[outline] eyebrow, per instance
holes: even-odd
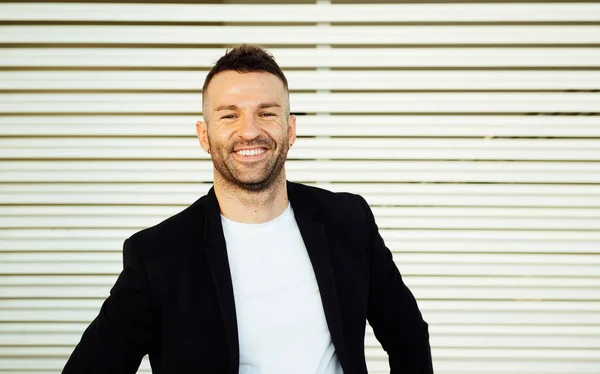
[[[218,107],[217,107],[215,111],[218,112],[218,111],[231,110],[237,110],[240,108],[236,105],[222,105]],[[262,103],[258,105],[258,109],[262,109],[276,107],[281,108],[281,105],[280,105],[276,103]]]

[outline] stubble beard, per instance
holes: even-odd
[[[219,175],[232,187],[255,193],[266,191],[274,185],[282,175],[289,148],[288,138],[286,136],[278,146],[271,138],[262,135],[250,142],[236,142],[221,148],[214,147],[209,135],[208,140],[214,167]],[[272,157],[264,161],[265,165],[257,167],[262,169],[259,175],[248,178],[243,178],[239,169],[239,164],[234,160],[232,150],[238,146],[245,146],[249,147],[256,146],[268,148],[270,152],[276,152]]]

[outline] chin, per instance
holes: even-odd
[[[247,191],[254,192],[261,192],[266,190],[273,184],[266,181],[254,182],[248,182],[238,181],[237,185],[243,189]]]
[[[266,190],[274,185],[277,181],[278,177],[267,176],[266,178],[242,179],[237,179],[236,184],[240,187],[248,191],[257,192],[261,192]]]

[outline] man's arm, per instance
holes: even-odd
[[[157,340],[158,332],[158,307],[153,300],[140,255],[131,238],[125,241],[123,249],[123,269],[110,293],[110,295],[104,302],[97,317],[86,330],[63,370],[63,374],[77,374],[90,373],[133,374],[137,372],[142,358],[150,350]]]
[[[367,318],[374,331],[375,335],[388,355],[390,367],[392,374],[433,374],[431,353],[427,323],[423,320],[415,299],[404,283],[389,251],[380,235],[371,210],[365,200],[361,198],[367,216],[370,246],[369,250],[370,272],[369,297],[367,311]]]

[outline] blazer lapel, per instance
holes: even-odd
[[[346,363],[346,356],[340,307],[327,239],[324,225],[317,212],[312,201],[303,196],[288,181],[288,196],[293,209],[295,218],[312,264],[319,289],[327,323],[338,358],[344,372],[349,372]]]
[[[230,362],[232,363],[231,373],[238,373],[239,367],[239,345],[235,306],[232,282],[227,254],[226,246],[221,223],[220,210],[216,196],[212,187],[207,196],[204,226],[204,237],[206,244],[206,254],[215,287],[219,305],[221,310],[227,341],[229,345]]]

